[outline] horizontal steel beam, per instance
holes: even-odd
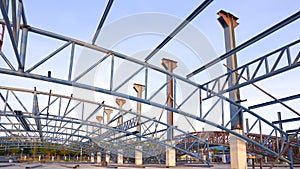
[[[143,103],[149,105],[150,105],[180,114],[203,122],[213,126],[221,129],[228,130],[228,129],[221,125],[206,120],[197,116],[195,116],[186,112],[181,111],[177,109],[173,108],[154,102],[149,101],[144,99],[135,97],[136,96],[131,96],[126,94],[115,92],[109,90],[82,84],[78,83],[74,83],[70,82],[70,81],[47,77],[34,74],[30,74],[19,72],[13,71],[6,69],[0,68],[0,73],[8,74],[18,76],[41,80],[60,84],[77,87],[85,89],[102,93],[108,94],[127,99]],[[223,96],[219,94],[215,93],[217,95],[228,102],[237,106],[242,107],[244,111],[246,111],[251,114],[257,118],[259,118],[267,124],[275,128],[279,131],[283,133],[286,133],[283,131],[275,126],[265,119],[262,118],[258,115],[246,108]],[[236,133],[232,131],[228,131],[230,132],[238,135],[238,137],[242,135]],[[132,112],[127,111],[127,112],[132,113]],[[117,109],[119,108],[115,108],[113,109]]]
[[[160,67],[144,62],[138,59],[133,58],[121,53],[113,51],[113,50],[106,49],[102,47],[95,45],[76,39],[62,35],[48,31],[33,27],[28,25],[28,31],[56,39],[68,42],[72,42],[77,45],[87,48],[104,53],[113,55],[118,58],[123,59],[141,66],[146,67],[159,72],[173,77],[196,87],[202,87],[199,84],[187,79],[187,78],[178,75],[171,72],[165,70]],[[0,20],[0,24],[5,24],[4,20]]]
[[[293,134],[294,135],[298,133],[299,133],[299,129],[295,129],[293,130],[289,130],[285,131],[290,135]]]
[[[51,134],[59,134],[69,136],[82,138],[91,139],[87,136],[75,134],[66,133],[51,131],[43,131]],[[12,130],[10,129],[11,132],[28,132],[27,130],[21,130],[23,129],[18,130],[14,129]],[[40,131],[36,130],[31,130],[30,132],[34,132],[38,133]],[[45,137],[44,139],[46,139]]]
[[[49,119],[49,116],[47,119],[60,121],[64,121],[67,122],[68,120],[58,118],[58,119],[54,117],[52,119],[51,115]],[[75,121],[74,123],[82,124],[86,125],[95,126],[95,124],[93,124],[77,121],[77,122]],[[47,118],[42,116],[46,116],[42,114],[38,117],[37,118],[41,119],[45,119]],[[102,126],[102,127],[113,130],[117,130],[119,131],[118,129],[112,128],[107,128],[107,126]],[[126,135],[128,135],[132,134],[131,132],[127,132],[123,131]],[[14,116],[16,115],[10,114],[6,114],[6,116]],[[26,115],[27,118],[33,118],[33,117]],[[141,137],[148,139],[150,138],[143,136],[142,136]],[[135,113],[129,112],[131,113],[135,115],[137,115],[137,113]],[[142,118],[148,118],[146,117],[145,117],[141,115]],[[184,133],[184,131],[180,131],[178,128],[177,130]],[[155,121],[154,119],[148,119],[151,120]],[[72,99],[77,99],[73,97],[72,97]],[[123,111],[125,110],[120,110],[119,108],[119,111]],[[156,121],[158,123],[160,123],[162,122]],[[28,91],[27,90],[25,91],[30,92],[32,91]],[[202,142],[202,140],[198,140],[201,142]],[[39,93],[37,90],[36,93]],[[194,137],[197,139],[199,138]],[[162,143],[157,142],[160,144]],[[128,114],[129,111],[127,111]],[[45,93],[48,94],[50,93]]]
[[[289,51],[291,47],[297,46],[300,42],[300,39],[299,39],[285,46],[278,49],[259,58],[235,69],[231,70],[227,73],[216,78],[208,82],[203,84],[202,87],[208,89],[207,97],[202,99],[204,100],[209,99],[217,94],[212,92],[215,91],[219,94],[222,94],[242,87],[273,76],[287,71],[300,66],[300,60],[299,62],[300,52],[300,47],[297,51],[299,52],[291,61],[292,57]],[[225,87],[230,77],[234,76],[235,74],[239,74],[235,84],[231,87]],[[269,58],[276,56],[276,61],[272,65]],[[287,61],[283,66],[279,67],[278,64],[282,60]],[[241,81],[243,74],[246,74],[246,81]],[[261,74],[257,74],[259,70],[263,70]],[[254,68],[252,67],[256,68],[251,71],[250,68]],[[269,67],[272,66],[272,69]],[[286,53],[286,55],[283,54]]]
[[[274,124],[285,123],[299,121],[300,123],[300,117],[298,117],[297,118],[283,119],[285,120],[276,121],[271,122]]]
[[[254,109],[263,107],[279,103],[279,101],[282,102],[284,102],[300,98],[300,94],[298,94],[296,95],[290,96],[283,98],[278,99],[278,101],[276,100],[263,103],[254,105],[247,108],[251,109]]]

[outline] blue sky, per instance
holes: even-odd
[[[289,16],[299,11],[300,1],[290,0],[265,0],[239,1],[230,0],[226,1],[215,1],[209,6],[190,23],[203,33],[210,42],[218,56],[224,53],[224,44],[223,31],[217,20],[217,12],[222,9],[232,13],[239,18],[240,25],[236,28],[236,45],[240,44],[245,41]],[[84,1],[65,0],[63,1],[59,0],[45,1],[31,0],[24,2],[27,21],[29,25],[85,41],[91,40],[106,5],[107,1],[94,0]],[[104,26],[122,18],[136,14],[149,13],[161,13],[171,15],[183,19],[187,17],[202,1],[188,0],[190,1],[174,0],[115,0]],[[300,38],[299,27],[300,29],[300,21],[296,21],[266,38],[238,53],[239,64],[243,64]],[[261,82],[257,83],[278,98],[294,94],[300,93],[300,82],[296,77],[298,76],[297,69]],[[37,56],[41,53],[47,54],[62,44],[55,41],[51,41],[43,46],[37,43],[31,43],[28,52],[28,57],[33,57],[28,59],[29,64],[35,60],[40,60]],[[246,98],[249,100],[244,105],[249,106],[264,101],[269,101],[270,99],[251,87],[247,87],[242,90],[242,98]],[[38,85],[41,90],[49,90],[45,82],[26,81],[26,84],[20,85],[11,80],[4,80],[1,78],[0,80],[3,85],[31,88],[32,84]],[[277,105],[269,109],[263,109],[267,119],[269,114],[279,111],[286,112],[287,110]],[[150,46],[155,47],[164,37],[153,38],[154,42],[148,42]],[[140,50],[138,45],[134,44],[134,40],[127,44],[129,48],[135,48],[136,52]],[[300,110],[298,103],[294,101],[288,104],[299,110]],[[172,48],[172,45],[176,46],[176,42],[170,42],[165,48]],[[294,117],[293,114],[286,113],[286,117]],[[119,47],[121,53],[129,54],[126,50],[122,51]],[[6,35],[4,45],[9,42]],[[31,39],[37,38],[36,42],[40,39],[31,35]],[[65,67],[63,63],[57,67]],[[53,88],[60,88],[53,84]]]
[[[244,2],[231,0],[226,2],[220,1],[214,1],[191,23],[197,26],[208,38],[216,49],[218,53],[223,53],[222,31],[220,26],[217,21],[217,12],[222,9],[230,12],[239,17],[240,24],[236,30],[236,39],[238,44],[244,41],[296,12],[299,10],[300,2],[291,0],[284,1],[276,0],[269,0],[261,1],[257,0]],[[107,1],[103,1],[91,0],[87,2],[75,1],[68,0],[60,1],[56,0],[52,1],[33,1],[24,2],[27,15],[28,24],[48,30],[84,40],[89,40],[92,36],[96,28],[105,7]],[[150,1],[146,0],[127,0],[125,1],[115,1],[107,18],[106,23],[107,24],[126,16],[148,12],[153,12],[164,13],[176,16],[183,19],[191,13],[202,1],[193,1],[183,2],[180,0],[154,0]],[[281,35],[280,40],[276,45],[280,46],[291,39],[297,38],[297,35],[287,35],[291,32],[295,32],[299,25],[294,23],[276,33],[272,37]],[[274,49],[272,46],[270,49]],[[273,44],[268,45],[273,46]]]

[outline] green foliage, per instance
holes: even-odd
[[[21,148],[19,147],[12,147],[12,148],[8,150],[9,154],[16,155],[16,154],[21,152]]]

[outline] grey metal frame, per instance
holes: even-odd
[[[92,43],[82,41],[47,31],[28,25],[25,16],[23,2],[12,0],[12,21],[9,20],[8,9],[8,1],[0,1],[0,6],[3,20],[0,20],[0,24],[5,24],[9,34],[11,43],[17,63],[16,66],[1,50],[0,55],[10,69],[0,68],[0,73],[40,80],[63,85],[76,87],[106,94],[150,105],[158,108],[164,111],[171,111],[183,117],[188,118],[216,127],[240,138],[260,148],[269,154],[289,163],[292,169],[293,165],[292,158],[289,156],[287,160],[282,154],[284,143],[277,153],[270,149],[263,144],[250,139],[247,136],[236,133],[228,128],[232,120],[224,121],[224,104],[231,104],[240,108],[236,114],[241,113],[251,115],[255,120],[248,132],[250,132],[258,122],[263,123],[270,128],[272,132],[268,136],[280,134],[282,142],[289,142],[288,134],[273,123],[263,118],[258,114],[236,102],[224,96],[223,94],[230,91],[253,83],[292,69],[299,66],[300,52],[292,61],[292,57],[289,52],[290,47],[300,42],[298,40],[275,51],[251,62],[215,79],[204,84],[200,84],[189,79],[191,77],[222,60],[241,50],[292,22],[296,21],[300,16],[300,12],[298,12],[214,60],[195,71],[185,77],[172,73],[160,67],[146,63],[150,58],[168,42],[206,7],[213,1],[211,0],[206,0],[181,24],[148,56],[144,62],[129,56],[95,45],[96,40],[112,5],[113,1],[109,1],[95,34],[94,39]],[[118,153],[117,148],[113,146],[109,146],[112,140],[116,145],[123,146],[129,150],[122,153],[129,156],[137,149],[128,143],[133,143],[136,145],[142,145],[148,142],[158,144],[162,148],[168,146],[192,156],[199,158],[188,149],[183,149],[174,144],[170,144],[161,137],[171,128],[182,134],[192,137],[209,149],[208,142],[193,135],[174,126],[170,126],[165,122],[145,116],[129,110],[122,109],[109,105],[94,102],[80,98],[55,94],[51,92],[42,92],[35,90],[29,90],[12,88],[0,86],[0,95],[4,105],[4,109],[0,112],[1,118],[8,120],[8,123],[2,123],[0,132],[4,132],[7,137],[11,137],[13,132],[19,132],[21,136],[18,141],[22,141],[22,137],[30,136],[39,138],[42,145],[46,139],[52,140],[57,137],[61,137],[62,143],[66,144],[80,141],[84,145],[94,134],[99,136],[92,139],[99,141],[101,146],[112,152]],[[107,124],[96,124],[95,121],[88,121],[95,113],[100,111],[104,107],[119,111],[125,112],[129,115],[133,115],[141,119],[141,121],[146,127],[142,135],[137,134],[122,125],[118,127]],[[28,69],[25,68],[26,57],[26,49],[29,34],[35,34],[40,36],[44,36],[56,39],[66,43],[45,57]],[[171,79],[177,82],[182,82],[194,89],[174,108],[169,107],[159,102],[152,101],[153,97],[164,88]],[[63,50],[71,44],[70,57],[61,58],[69,61],[67,77],[61,78],[50,77],[37,73],[32,73],[34,69],[42,66],[46,62]],[[79,79],[102,63],[105,59],[111,57],[111,72],[107,77],[110,82],[108,88],[100,88],[91,84],[86,84],[78,82]],[[99,60],[77,77],[73,77],[74,50],[79,46],[104,54]],[[145,89],[145,97],[141,98],[119,92],[119,89],[130,79],[143,71],[144,69]],[[141,66],[117,87],[113,82],[115,76],[114,57]],[[149,70],[157,72],[165,76],[167,75],[171,77],[149,98],[147,92],[148,86],[151,82],[147,75]],[[16,123],[12,121],[16,119],[15,109],[11,107],[9,97],[13,97],[8,93],[12,93],[24,110],[23,118],[28,122],[28,128],[21,125],[22,122]],[[74,118],[67,115],[81,104],[82,110],[81,114],[83,118],[85,103],[94,104],[98,106],[87,119]],[[33,93],[34,97],[33,102],[35,103],[31,113],[24,105],[14,92],[15,90],[25,94]],[[193,95],[197,95],[200,110],[195,110],[199,115],[194,115],[181,109]],[[222,112],[219,113],[222,117],[222,124],[207,120],[206,117],[218,102],[222,102]],[[54,114],[49,112],[49,108],[58,100],[61,102],[62,99],[68,99],[68,105],[63,114]],[[225,89],[226,78],[240,71],[240,75],[237,83],[234,87]],[[102,129],[114,132],[117,134],[123,133],[122,139],[114,139],[110,136],[100,135],[96,133]],[[49,97],[47,106],[39,112],[38,101],[38,95],[46,95]],[[205,101],[213,97],[217,97],[217,100],[212,100],[213,104],[207,112],[203,112],[202,107]],[[282,57],[284,52],[288,52],[286,58],[288,63],[285,67],[277,68],[277,64]],[[271,69],[268,60],[269,55],[279,52],[280,53]],[[265,74],[256,78],[256,74],[263,64],[265,67]],[[250,77],[249,65],[260,62]],[[154,124],[160,125],[164,127],[162,131],[151,131]],[[146,154],[156,156],[155,152],[146,149],[141,151]],[[239,82],[244,72],[248,77],[245,83]],[[98,129],[91,132],[86,130],[82,127],[93,127]],[[78,101],[74,107],[69,110],[70,102]],[[150,135],[155,134],[160,134],[159,138],[151,138]],[[21,36],[20,46],[20,50],[17,49],[19,36]],[[1,92],[1,90],[7,91],[5,97]],[[225,83],[221,83],[221,78],[225,78]],[[138,137],[142,138],[140,142],[136,141]],[[206,93],[206,98],[203,97],[203,93]],[[208,164],[210,162],[200,159]],[[56,129],[63,125],[62,129]],[[51,101],[54,97],[57,99]],[[131,124],[132,127],[137,124]],[[175,141],[179,139],[175,137]]]

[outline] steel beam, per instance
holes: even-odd
[[[20,1],[18,2],[22,4],[22,20],[24,25],[25,25],[26,27],[27,23],[25,12],[24,6],[22,1]]]
[[[79,125],[81,122],[78,122]],[[250,142],[252,141],[250,140],[249,140]],[[92,123],[91,125],[93,125]],[[229,132],[230,132],[230,131],[229,130]],[[247,139],[247,138],[246,137],[246,139]],[[254,143],[255,145],[255,142]]]
[[[106,55],[100,59],[87,69],[84,71],[79,75],[73,79],[74,82],[78,81],[80,79],[85,75],[90,72],[90,71],[96,67],[101,63],[107,58],[111,55],[109,54]]]
[[[126,60],[139,65],[144,66],[153,70],[175,77],[180,80],[184,82],[188,83],[196,87],[201,87],[200,85],[192,81],[178,75],[165,70],[157,66],[149,64],[139,60],[120,53],[107,49],[85,42],[72,38],[58,34],[30,26],[31,27],[28,27],[29,32],[31,32],[45,36],[57,39],[63,41],[76,43],[74,44],[90,49],[108,54],[111,54],[118,58]],[[0,23],[2,24],[6,23],[2,20],[0,20]]]
[[[42,130],[42,126],[41,119],[37,118],[37,116],[38,118],[40,113],[39,111],[38,98],[36,93],[34,93],[33,100],[32,114],[34,115],[35,123],[36,121],[37,130],[39,133],[41,141],[42,139],[42,144],[44,143]],[[36,87],[35,90],[33,91],[36,91]]]
[[[133,89],[137,92],[137,96],[138,98],[142,98],[142,94],[145,88],[145,86],[140,84],[136,84],[136,82],[133,86]],[[139,133],[140,136],[142,132],[141,131],[141,119],[138,115],[137,119],[138,118],[137,124],[138,122],[137,130]],[[140,115],[142,111],[142,104],[139,102],[137,102],[137,111]],[[138,141],[140,139],[139,137]]]
[[[168,107],[174,108],[174,81],[173,77],[169,76],[168,75],[166,81],[168,82],[167,87],[167,92],[166,90],[167,95],[167,99]],[[174,70],[177,66],[177,62],[175,61],[163,58],[162,60],[162,64],[165,69],[171,72],[175,71]],[[171,126],[173,126],[173,113],[172,111],[168,111],[167,114],[167,124]],[[174,139],[173,138],[173,129],[171,128],[169,129],[168,130],[167,139],[170,140]],[[169,80],[170,79],[172,80]]]
[[[28,35],[28,30],[25,26],[22,30],[21,42],[20,47],[20,55],[21,63],[20,70],[23,71],[24,71],[26,56],[27,43]]]
[[[238,25],[238,21],[237,23],[238,18],[233,15],[222,10],[217,14],[220,16],[218,19],[224,30],[226,52],[227,52],[235,48],[235,35],[234,30]],[[232,130],[236,129],[243,130],[243,114],[241,111],[234,119],[233,116],[240,109],[237,106],[230,104],[230,116],[232,120],[231,123],[231,128]],[[235,69],[238,67],[237,62],[237,58],[236,53],[231,56],[226,58],[227,65],[233,69]],[[229,99],[230,99],[236,102],[240,101],[240,93],[239,89],[236,89],[229,92]],[[228,87],[230,88],[237,84],[238,82],[238,74],[234,74],[228,78]],[[232,71],[228,69],[228,73]],[[214,83],[214,87],[215,85],[217,83]]]
[[[3,59],[10,68],[10,69],[15,71],[15,68],[14,67],[9,60],[0,49],[0,55],[1,55]],[[1,46],[0,48],[1,50]]]
[[[116,91],[126,84],[126,83],[134,77],[140,72],[144,69],[144,66],[142,67],[135,72],[121,83],[120,85],[116,87],[113,91]]]
[[[249,46],[260,40],[269,35],[273,33],[287,25],[295,21],[300,18],[300,13],[299,11],[289,17],[278,23],[268,29],[248,40],[235,48],[220,56],[212,61],[197,69],[191,73],[187,75],[187,78],[190,78],[195,75],[218,63],[226,58],[231,56],[231,55],[236,53]]]
[[[67,122],[68,121],[60,118],[61,119],[59,119],[53,116],[53,118],[51,117],[52,118],[48,118],[48,119],[53,120],[59,121],[63,121]],[[47,115],[42,115],[45,117],[36,117],[42,119],[47,119],[47,117],[45,116]],[[32,93],[32,91],[28,90],[24,90],[24,92]],[[83,124],[79,121],[75,123],[81,124]],[[27,117],[34,118],[32,117],[31,117],[27,115],[23,117]],[[48,95],[50,94],[45,92],[45,93],[43,94]],[[94,125],[92,124],[87,124],[92,126]],[[41,93],[37,91],[36,91],[36,93]],[[55,133],[53,130],[52,133],[55,134]],[[65,98],[67,98],[71,97],[69,96],[67,97]],[[135,115],[138,115],[136,112]],[[144,135],[143,138],[146,138]],[[10,115],[14,116],[13,114]],[[74,100],[76,99],[75,97]],[[142,117],[145,118],[147,117]],[[51,131],[47,131],[50,132],[51,132]],[[20,89],[19,91],[21,91]],[[52,95],[54,95],[53,93]],[[152,118],[151,120],[153,120]],[[114,130],[116,130],[115,128]],[[127,134],[129,134],[128,132]]]
[[[300,98],[300,94],[296,94],[298,95],[294,95],[283,98],[278,99],[278,101],[276,100],[263,103],[258,104],[251,106],[249,106],[249,109],[254,109],[263,107],[275,104],[282,102],[284,102]]]
[[[21,61],[17,47],[18,47],[17,42],[15,40],[13,31],[11,27],[10,21],[8,16],[6,8],[3,1],[0,1],[0,7],[2,14],[3,17],[5,21],[6,26],[9,34],[12,45],[19,67],[21,66]]]
[[[153,50],[145,59],[146,63],[148,61],[160,50],[171,40],[187,25],[199,14],[208,6],[210,6],[208,5],[214,1],[212,0],[205,0],[204,2],[199,5],[200,6],[196,8],[183,22],[172,31],[168,37],[167,37]]]
[[[40,61],[33,66],[27,70],[25,71],[28,73],[29,73],[35,69],[48,60],[54,56],[65,48],[72,43],[70,42],[67,43],[63,45],[59,48]]]
[[[69,70],[68,77],[68,81],[71,81],[73,68],[74,56],[75,48],[75,44],[76,43],[72,42],[71,52],[69,64]]]
[[[289,130],[285,131],[290,135],[291,134],[298,134],[299,133],[299,129],[295,129],[293,130]]]
[[[216,78],[208,82],[203,84],[202,87],[208,89],[208,93],[206,98],[204,99],[208,99],[216,95],[211,93],[215,90],[214,89],[215,83],[220,83],[220,79],[226,79],[225,82],[220,84],[222,86],[221,89],[216,93],[221,94],[223,94],[250,84],[252,84],[256,82],[279,74],[300,66],[300,62],[299,60],[300,54],[300,50],[293,60],[290,64],[285,64],[284,66],[278,67],[277,66],[276,61],[272,66],[272,70],[268,71],[267,67],[262,66],[265,65],[272,65],[268,62],[270,62],[268,58],[276,56],[276,60],[285,59],[290,60],[288,59],[292,57],[291,56],[288,52],[286,53],[286,57],[282,57],[283,52],[287,51],[288,51],[288,49],[300,43],[300,39],[297,40],[287,45],[267,54],[244,65],[239,67],[240,68],[233,69],[227,73]],[[239,76],[242,77],[242,72],[246,72],[247,76],[245,81],[241,82],[240,78],[239,78],[233,86],[225,88],[225,83],[227,83],[228,79],[234,75],[235,74],[239,74]],[[265,71],[261,74],[257,75],[258,70],[263,69],[264,67]],[[254,71],[250,73],[250,68],[253,64],[255,67]],[[241,73],[238,73],[238,71],[241,71]],[[268,64],[263,64],[263,63],[267,63]],[[279,55],[274,55],[277,54]]]
[[[160,108],[175,112],[188,117],[200,120],[201,121],[205,122],[212,125],[216,127],[219,127],[219,125],[213,125],[215,123],[212,123],[203,119],[185,112],[179,110],[174,108],[167,107],[158,103],[147,100],[137,98],[137,97],[132,96],[121,93],[115,92],[100,88],[82,84],[74,83],[64,80],[54,78],[50,78],[45,76],[35,75],[37,74],[31,74],[13,71],[6,69],[0,68],[0,73],[8,74],[18,76],[25,77],[33,79],[41,80],[60,84],[64,85],[77,87],[93,91],[95,91],[107,94],[113,95],[117,97],[126,98],[135,101],[154,106]],[[234,104],[243,108],[243,111],[245,111],[249,113],[257,118],[261,118],[265,123],[276,128],[276,127],[266,120],[262,118],[255,113],[246,108],[223,96],[217,93],[213,93],[215,94],[219,97],[232,104]],[[284,133],[284,131],[283,131],[278,128],[277,129],[277,130]]]
[[[16,17],[16,27],[15,25],[16,31],[16,41],[18,45],[19,38],[19,34],[21,22],[22,12],[23,14],[22,9],[23,9],[22,6],[22,1],[18,0]]]
[[[109,0],[104,12],[101,19],[96,31],[93,38],[92,43],[92,44],[96,44],[95,43],[98,37],[102,27],[106,19],[112,5],[114,1],[115,0]]]
[[[0,97],[4,103],[4,107],[3,114],[6,114],[6,107],[11,111],[13,112],[14,111],[8,103],[7,104],[8,100],[7,101],[8,94],[6,98],[3,97],[2,93],[0,93]],[[12,123],[12,121],[8,118],[7,118],[10,123]],[[19,129],[14,125],[12,126],[16,129]]]
[[[300,121],[300,117],[296,117],[298,118],[283,119],[284,120],[275,121],[271,122],[274,124],[287,123],[291,122]]]

